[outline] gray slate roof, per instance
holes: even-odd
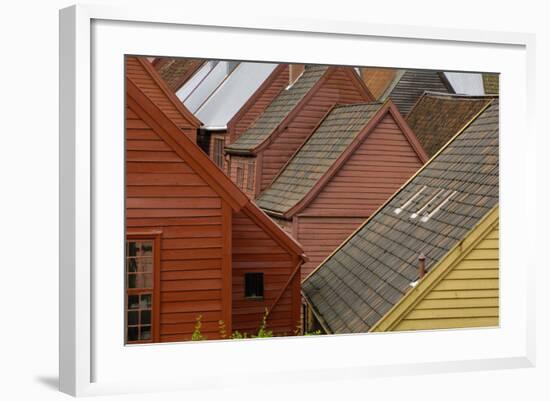
[[[280,213],[285,213],[299,202],[313,187],[363,129],[384,103],[375,102],[366,104],[346,105],[335,106],[314,132],[306,141],[270,186],[260,196],[255,202],[263,209]]]
[[[266,139],[268,138],[277,127],[287,116],[324,74],[328,68],[327,66],[310,66],[308,65],[300,78],[288,89],[282,91],[263,112],[248,130],[241,135],[238,140],[226,148],[229,152],[234,151],[252,151]]]
[[[415,103],[425,91],[448,93],[455,93],[452,89],[441,72],[428,70],[401,70],[382,96],[380,100],[386,100],[389,96],[403,115],[407,115]]]
[[[485,111],[432,160],[400,191],[331,256],[303,282],[302,288],[304,295],[325,327],[334,333],[349,333],[366,332],[394,305],[399,301],[410,287],[410,283],[418,279],[418,257],[420,253],[425,253],[427,271],[467,234],[498,202],[499,189],[498,98]],[[422,208],[436,193],[444,191],[428,209],[434,210],[449,193],[456,193],[426,222],[421,222],[419,217],[412,219],[411,214]],[[425,189],[407,206],[403,205],[423,188]],[[404,208],[401,213],[395,214],[396,208]]]

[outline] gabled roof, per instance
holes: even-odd
[[[265,141],[284,120],[298,104],[319,81],[327,71],[329,67],[325,66],[312,66],[308,65],[300,78],[289,88],[282,91],[263,112],[248,130],[247,130],[232,144],[225,149],[230,153],[234,151],[252,151]]]
[[[298,150],[267,189],[263,192],[256,201],[259,206],[270,213],[281,215],[289,215],[296,211],[303,208],[306,196],[313,191],[320,189],[345,161],[355,147],[362,142],[386,113],[390,112],[401,126],[405,135],[423,162],[427,160],[426,156],[414,135],[406,125],[392,102],[388,100],[385,104],[378,102],[348,105],[338,105],[333,107],[310,136]]]
[[[390,97],[393,100],[402,114],[406,115],[420,96],[426,91],[431,91],[449,93],[455,93],[445,76],[442,72],[427,70],[399,70],[395,75],[394,79],[389,83],[386,89],[379,99],[383,101]]]
[[[480,111],[495,97],[491,96],[470,96],[440,93],[430,92],[425,92],[413,107],[406,118],[408,124],[412,128],[427,154],[431,157]]]
[[[497,205],[487,213],[471,231],[431,269],[429,273],[422,278],[412,290],[412,288],[372,327],[370,331],[390,331],[395,329],[419,303],[427,297],[433,289],[437,287],[449,274],[456,266],[460,264],[493,229],[498,228],[499,220],[499,207]]]
[[[277,64],[270,63],[250,62],[241,62],[237,66],[206,100],[198,108],[195,113],[208,129],[226,129],[228,123],[233,117],[262,84],[267,79],[277,66]]]
[[[495,99],[474,121],[458,134],[330,256],[306,278],[302,285],[304,297],[316,316],[327,331],[332,333],[367,332],[400,300],[410,287],[410,283],[418,280],[418,256],[424,253],[427,272],[469,233],[472,229],[498,202],[499,190],[498,99]]]
[[[166,85],[148,62],[151,80],[148,85],[136,84],[136,77],[130,67],[126,69],[126,96],[127,105],[155,131],[176,154],[180,157],[226,201],[234,211],[243,211],[276,240],[286,249],[304,259],[303,251],[300,245],[280,228],[276,223],[258,208],[238,186],[192,141],[180,131],[174,120],[166,111],[169,105],[177,108],[184,118],[188,113],[180,102],[168,92],[156,92],[153,88],[160,83]],[[127,65],[146,62],[135,57],[127,57]],[[159,97],[150,96],[159,93],[164,93]]]
[[[175,92],[197,71],[204,62],[205,61],[200,59],[180,58],[175,58],[159,57],[154,59],[153,65],[161,77],[167,84],[170,89]]]

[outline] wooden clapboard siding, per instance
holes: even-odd
[[[294,322],[298,321],[300,312],[299,269],[304,258],[302,249],[251,202],[190,138],[180,133],[182,129],[198,129],[198,119],[186,118],[188,113],[180,103],[175,106],[186,125],[178,126],[169,116],[172,112],[168,106],[178,101],[153,87],[159,84],[155,70],[149,75],[141,75],[143,63],[129,58],[130,67],[126,72],[126,231],[128,235],[153,236],[158,243],[157,278],[154,297],[153,324],[154,341],[181,341],[190,339],[198,316],[202,316],[202,334],[213,340],[220,337],[220,321],[224,323],[227,335],[233,330],[233,306],[238,329],[255,332],[259,329],[263,307],[258,320],[255,315],[258,305],[239,298],[233,302],[233,266],[237,279],[248,269],[265,272],[266,278],[266,298],[261,302],[271,309],[270,325],[277,334],[291,334]],[[164,94],[170,102],[156,96]],[[253,317],[246,317],[250,310]]]
[[[128,108],[127,121],[141,121],[127,125],[143,128],[127,128],[126,146],[127,152],[132,152],[126,163],[126,224],[131,231],[143,232],[152,227],[161,231],[160,268],[160,341],[179,341],[190,339],[196,319],[201,314],[205,331],[213,330],[222,318],[222,249],[224,233],[222,227],[222,200],[188,164],[176,155],[144,121],[138,118],[132,109]],[[169,154],[170,158],[159,157],[159,154]],[[212,338],[216,338],[216,332],[211,332]]]
[[[499,321],[499,233],[497,206],[470,233],[457,248],[453,249],[445,258],[435,265],[416,287],[412,290],[373,327],[372,331],[388,331],[477,327],[497,326]]]
[[[392,115],[388,113],[350,157],[309,205],[304,214],[359,213],[366,218],[370,215],[410,177],[423,165],[422,161],[403,133]]]
[[[228,144],[232,143],[238,139],[242,133],[246,131],[261,114],[272,101],[288,84],[288,80],[289,68],[287,64],[283,64],[278,66],[247,102],[242,107],[239,111],[228,124]]]
[[[304,252],[308,255],[308,261],[302,265],[302,280],[304,279],[351,234],[362,224],[367,216],[363,217],[309,217],[299,216],[294,221],[296,227],[296,238],[304,248]]]
[[[296,258],[269,235],[244,211],[234,214],[233,223],[232,251],[233,255],[232,285],[233,315],[233,330],[255,334],[260,324],[266,308],[270,309],[276,300],[277,304],[270,313],[267,323],[268,328],[273,331],[275,335],[291,335],[299,324],[300,303],[299,298],[299,274],[293,279],[295,286],[287,285],[289,277],[296,268]],[[262,272],[264,276],[264,298],[260,300],[244,298],[244,276],[245,272]]]
[[[289,159],[311,133],[326,113],[336,104],[349,104],[365,102],[371,100],[368,93],[351,78],[349,74],[356,74],[352,71],[347,71],[341,68],[329,68],[326,78],[321,82],[319,87],[311,97],[299,106],[299,111],[284,126],[280,127],[277,133],[273,134],[269,144],[260,151],[262,155],[260,170],[261,177],[259,185],[256,189],[256,194],[267,188]]]

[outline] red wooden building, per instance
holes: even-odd
[[[228,334],[234,331],[253,333],[258,330],[266,307],[269,311],[267,326],[277,335],[292,334],[300,321],[300,270],[304,257],[301,247],[266,215],[199,149],[194,140],[199,123],[183,106],[160,78],[152,65],[146,61],[135,57],[127,57],[126,63],[126,279],[127,343],[178,341],[190,339],[197,318],[202,315],[202,334],[211,339],[221,338],[223,330]]]
[[[272,217],[303,246],[310,260],[302,266],[302,278],[304,278],[350,235],[402,185],[423,165],[427,157],[416,137],[390,99],[384,103],[375,102],[351,105],[337,105],[330,110],[269,186],[256,200],[257,204]]]
[[[336,104],[346,104],[366,102],[374,100],[367,88],[354,69],[349,67],[306,66],[290,65],[289,82],[245,131],[236,135],[236,140],[225,148],[229,161],[228,169],[231,179],[250,196],[255,197],[267,187],[292,155],[299,147],[326,113]]]

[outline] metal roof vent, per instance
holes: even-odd
[[[449,191],[450,193],[438,206],[429,213],[424,215],[421,219],[421,222],[425,223],[444,206],[457,192],[458,191]]]
[[[424,206],[416,212],[411,214],[410,219],[415,219],[420,215],[426,210],[431,210],[431,208],[436,199],[444,192],[444,189],[440,189],[434,196],[432,196]]]
[[[424,185],[421,189],[414,194],[413,194],[411,198],[408,199],[402,206],[395,209],[394,212],[394,213],[398,215],[415,200],[427,187],[425,186]]]

